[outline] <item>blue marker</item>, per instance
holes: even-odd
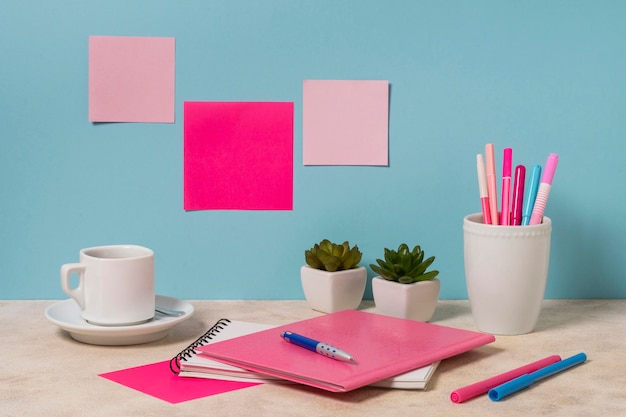
[[[345,362],[353,362],[354,360],[352,356],[345,351],[322,342],[317,341],[304,336],[287,331],[281,333],[281,337],[286,341],[296,345],[328,357],[334,359]]]
[[[559,372],[563,371],[581,363],[585,362],[587,358],[584,352],[578,354],[540,369],[531,373],[523,375],[490,390],[488,393],[489,398],[493,401],[498,401],[512,394],[529,387],[535,382]]]
[[[521,225],[529,225],[532,212],[535,202],[538,190],[540,184],[540,180],[542,168],[539,164],[532,165],[530,180],[529,184],[527,197],[524,203],[522,219]]]

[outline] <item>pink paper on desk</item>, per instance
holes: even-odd
[[[175,113],[175,38],[108,36],[89,36],[89,122],[143,122],[174,123]]]
[[[388,135],[389,85],[387,81],[304,80],[303,86],[303,165],[367,165],[384,166],[388,165]]]
[[[184,210],[232,209],[237,210],[293,210],[293,122],[294,102],[184,102]]]
[[[171,372],[168,360],[151,364],[100,374],[99,376],[173,404],[258,385],[258,383],[254,383],[196,378],[183,378]]]

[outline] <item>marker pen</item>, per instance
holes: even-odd
[[[527,197],[524,203],[522,221],[522,225],[529,225],[532,212],[535,203],[536,197],[538,191],[541,174],[542,169],[540,165],[534,164],[531,170],[530,180],[528,188]]]
[[[521,225],[522,219],[523,199],[525,180],[525,165],[517,165],[515,171],[513,192],[512,203],[512,218],[511,225]]]
[[[545,209],[550,191],[553,178],[558,162],[558,155],[553,153],[549,155],[549,156],[546,162],[546,167],[541,182],[533,208],[530,220],[530,225],[540,224],[542,222]]]
[[[571,368],[586,361],[588,356],[582,351],[581,353],[554,363],[538,370],[521,376],[489,390],[488,395],[492,401],[499,401],[506,397],[529,387],[536,382],[540,380]]]
[[[483,218],[483,224],[491,224],[492,222],[490,212],[488,193],[484,159],[482,154],[476,154],[477,166],[477,173],[478,177],[479,193],[481,202]]]
[[[455,390],[451,393],[450,398],[452,402],[461,403],[475,397],[486,393],[490,390],[523,375],[533,372],[555,363],[561,360],[560,355],[553,355],[534,362],[484,380],[472,384]]]
[[[503,162],[502,185],[502,199],[501,210],[500,225],[510,225],[510,197],[511,185],[512,163],[512,148],[505,148],[503,154]]]
[[[485,148],[488,194],[492,224],[498,225],[498,208],[497,203],[498,203],[496,183],[495,157],[494,152],[494,144],[486,144]]]

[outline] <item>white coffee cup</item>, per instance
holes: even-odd
[[[79,263],[63,264],[60,271],[61,285],[64,292],[76,301],[80,308],[82,317],[91,324],[109,326],[135,325],[149,321],[154,317],[155,301],[154,254],[152,250],[141,246],[131,245],[111,245],[81,249]],[[75,289],[71,287],[70,277],[74,274],[78,275],[78,283]]]

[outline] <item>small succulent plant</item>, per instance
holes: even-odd
[[[332,272],[356,268],[361,260],[362,254],[359,250],[357,244],[351,248],[348,241],[340,245],[333,243],[327,239],[323,239],[319,244],[315,244],[311,249],[305,251],[305,260],[308,265],[313,268]]]
[[[435,259],[434,255],[424,261],[424,253],[419,246],[415,246],[411,252],[407,244],[403,243],[398,247],[398,251],[386,248],[384,250],[384,260],[376,259],[378,265],[372,264],[370,266],[373,271],[385,279],[405,284],[408,284],[420,281],[432,280],[438,275],[439,271],[434,270],[425,272]]]

